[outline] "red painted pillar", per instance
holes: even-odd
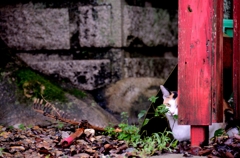
[[[191,125],[191,140],[192,146],[199,146],[207,137],[208,130],[207,126],[216,121],[222,121],[222,118],[216,117],[222,114],[221,106],[222,108],[222,39],[222,23],[223,15],[222,17],[223,1],[221,0],[179,0],[179,23],[178,64],[178,80],[179,102],[179,124],[184,124]]]
[[[233,3],[233,22],[234,26],[233,27],[234,31],[233,40],[233,87],[234,99],[236,114],[236,116],[239,120],[240,118],[240,1],[238,0],[234,0]]]

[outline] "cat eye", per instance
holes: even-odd
[[[168,103],[164,104],[168,107],[171,107],[171,104]]]

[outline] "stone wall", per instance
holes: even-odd
[[[73,1],[55,3],[47,2],[42,2],[34,3],[30,2],[11,4],[1,4],[0,11],[0,29],[1,27],[0,37],[12,51],[16,54],[31,67],[47,75],[57,75],[63,78],[66,78],[79,88],[86,90],[92,90],[103,87],[124,78],[135,77],[156,77],[165,79],[177,63],[176,49],[171,49],[177,47],[177,13],[171,14],[167,9],[151,7],[151,2],[145,4],[150,7],[130,6],[123,0],[95,0],[93,1],[83,1],[79,2]],[[165,59],[164,54],[169,51],[176,55]],[[132,54],[135,54],[134,59]]]

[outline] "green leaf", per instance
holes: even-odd
[[[3,152],[4,148],[0,148],[0,156],[3,157]]]
[[[155,103],[158,98],[159,97],[153,96],[148,99],[148,100],[152,102],[153,103]]]
[[[174,140],[171,145],[171,146],[175,148],[176,146],[177,148],[178,140]]]
[[[217,130],[214,132],[214,137],[222,136],[225,132],[225,130],[221,128]]]
[[[145,117],[146,112],[148,111],[144,110],[141,110],[139,114],[138,115],[138,119],[141,119],[144,115]]]
[[[158,106],[157,107],[155,110],[155,116],[165,117],[165,115],[168,111],[168,110],[164,104],[162,104]]]
[[[22,130],[25,130],[25,126],[23,124],[19,124],[18,128]]]
[[[144,125],[145,127],[146,123],[147,125],[150,119],[146,118],[143,123],[143,127]]]
[[[173,117],[176,121],[178,119],[178,115],[173,115]]]

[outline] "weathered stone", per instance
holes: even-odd
[[[169,14],[166,10],[147,7],[145,8],[125,5],[123,11],[123,46],[135,46],[140,47],[145,45],[150,47],[155,46],[161,45],[170,47],[178,45],[177,44],[177,34],[173,33],[171,33],[172,31],[172,27]],[[177,19],[176,18],[173,20],[177,22]],[[177,30],[177,28],[174,29]]]
[[[112,82],[116,82],[117,81],[123,77],[123,70],[122,70],[124,62],[124,51],[121,49],[113,48],[108,51],[103,53],[96,53],[96,57],[99,59],[109,59],[111,64],[111,80]]]
[[[62,49],[69,49],[70,47],[69,19],[68,13],[68,9],[38,9],[28,8],[24,7],[22,8],[18,6],[17,8],[0,8],[0,20],[1,18],[0,25],[1,29],[0,36],[5,43],[11,48],[19,50],[32,50],[45,49],[49,50]]]
[[[170,73],[177,64],[177,58],[163,58],[157,57],[159,58],[125,58],[124,71],[124,78],[133,77],[157,77],[165,79],[169,76]]]
[[[112,49],[106,53],[109,55],[111,63],[111,70],[112,82],[115,82],[122,78],[123,74],[123,70],[122,67],[123,69],[124,60],[123,51],[120,49]]]
[[[112,35],[112,23],[113,25],[112,18],[112,9],[111,5],[103,5],[101,6],[80,6],[79,9],[80,24],[79,25],[79,38],[80,46],[83,47],[108,47],[113,46],[115,42]]]
[[[122,19],[122,7],[125,2],[125,0],[105,0],[106,2],[111,4],[112,8],[111,15],[112,20],[111,18],[112,25],[111,23],[112,31],[111,30],[112,35],[112,38],[114,42],[114,47],[120,47],[124,46],[122,44],[122,22],[123,24]]]
[[[122,49],[112,48],[113,49],[109,49],[107,52],[103,52],[93,53],[94,56],[92,58],[96,60],[106,59],[110,61],[110,70],[111,72],[109,77],[111,80],[111,82],[115,82],[122,78],[122,69],[124,61],[124,53]],[[17,56],[24,60],[26,63],[33,62],[33,61],[36,62],[55,61],[74,60],[74,56],[71,54],[67,55],[59,54],[48,54],[40,53],[36,54],[26,53],[17,53]]]
[[[86,90],[91,90],[102,87],[110,83],[111,82],[110,77],[110,64],[109,60],[74,60],[70,61],[57,61],[37,62],[33,62],[29,65],[31,65],[33,69],[35,69],[39,70],[45,74],[52,75],[58,75],[63,78],[68,78],[72,83],[73,84],[77,86],[78,88]]]
[[[129,123],[137,123],[138,119],[137,115],[139,114],[141,110],[147,110],[149,107],[151,103],[148,99],[152,96],[156,95],[159,89],[159,85],[164,83],[164,79],[156,78],[144,77],[142,78],[127,78],[119,81],[113,84],[111,84],[107,87],[105,92],[105,96],[107,100],[107,105],[108,109],[112,111],[115,115],[115,117],[119,119],[120,121],[120,114],[123,112],[127,112],[129,116]]]
[[[109,60],[68,60],[66,61],[44,61],[40,62],[24,61],[30,66],[34,69],[48,75],[56,75],[62,78],[66,78],[70,80],[72,84],[76,86],[81,89],[87,90],[91,90],[102,87],[110,83],[111,81],[110,63]]]
[[[16,82],[7,76],[8,72],[4,73],[2,72],[0,83],[0,89],[1,93],[0,98],[0,124],[7,126],[18,124],[31,125],[46,125],[54,121],[54,119],[50,119],[36,112],[32,109],[33,103],[30,99],[23,99],[25,96],[21,94],[15,83]],[[92,124],[101,127],[106,127],[110,123],[117,124],[118,122],[112,115],[105,111],[99,106],[97,104],[90,95],[88,95],[81,99],[75,97],[67,93],[66,94],[67,102],[62,103],[55,101],[51,102],[54,106],[67,114],[67,118],[71,119],[75,119],[76,121],[87,120]],[[22,102],[22,100],[26,100],[26,102]]]
[[[35,61],[34,62],[54,61],[60,61],[69,60],[73,60],[73,56],[71,54],[69,55],[52,54],[37,53],[33,54],[29,53],[17,53],[16,55],[27,63]]]

